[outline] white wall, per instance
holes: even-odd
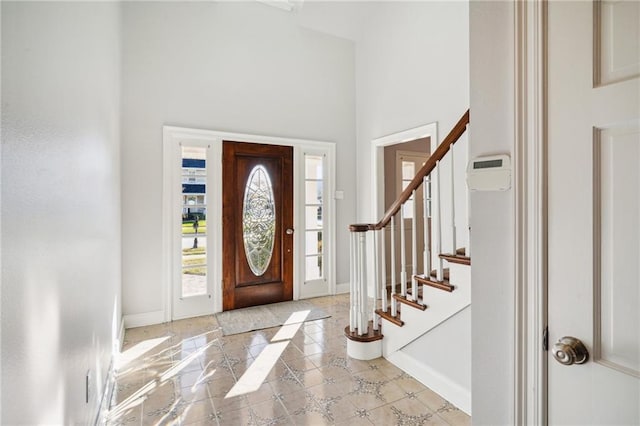
[[[472,298],[473,308],[472,331],[472,367],[473,423],[480,425],[496,425],[513,424],[514,354],[514,290],[513,251],[514,247],[513,190],[503,192],[483,192],[473,193],[471,198],[472,254]],[[514,7],[512,2],[471,1],[470,6],[471,130],[470,137],[471,156],[504,153],[512,156],[514,135],[513,121],[514,113]]]
[[[115,3],[20,3],[2,2],[2,293],[1,312],[2,334],[2,424],[89,424],[93,422],[120,324],[120,255],[119,84],[120,54],[119,26],[120,18],[119,5]],[[91,371],[90,402],[85,404],[85,373]]]
[[[193,2],[167,3],[132,2],[123,4],[122,197],[123,237],[123,310],[125,315],[141,314],[163,310],[161,276],[162,125],[169,125],[337,142],[337,189],[345,191],[345,200],[337,200],[337,283],[348,282],[348,225],[355,220],[356,199],[355,170],[355,129],[354,44],[350,41],[302,28],[297,24],[296,15],[255,2]]]
[[[400,350],[424,366],[426,371],[435,372],[439,375],[437,382],[432,385],[435,392],[450,393],[449,398],[457,397],[456,405],[465,404],[464,410],[468,411],[471,391],[471,307],[468,306],[413,342]],[[443,389],[436,388],[439,384]]]
[[[468,24],[468,4],[464,2],[385,2],[371,4],[361,40],[357,44],[356,54],[358,173],[358,220],[363,223],[381,219],[374,217],[371,200],[372,177],[371,166],[371,143],[373,139],[437,121],[440,141],[469,107]]]
[[[438,122],[438,144],[469,107],[468,6],[467,2],[387,2],[373,4],[364,28],[362,38],[357,44],[356,61],[358,151],[358,221],[371,222],[381,219],[374,216],[371,201],[372,196],[371,143],[376,138],[434,122]],[[470,359],[468,353],[470,326],[468,310],[451,321],[451,325],[443,325],[406,348],[403,352],[430,370],[438,369],[447,380],[468,391],[470,387]],[[449,353],[449,368],[443,368],[441,360],[443,353],[437,350],[425,354],[425,346],[435,341],[448,341],[450,337],[443,336],[442,330],[453,331],[462,338],[459,345],[467,347],[465,352]],[[456,163],[463,172],[465,155],[460,155]],[[457,213],[466,223],[466,205]],[[443,182],[449,175],[449,166],[446,162],[443,171]],[[446,216],[450,202],[445,196],[443,210]],[[462,154],[466,154],[465,135],[460,143]],[[453,250],[448,241],[442,246],[448,251]],[[450,233],[444,230],[444,237],[450,241]],[[460,366],[452,373],[451,364]]]

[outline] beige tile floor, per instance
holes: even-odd
[[[384,359],[361,361],[347,357],[344,328],[348,323],[348,295],[339,295],[309,300],[331,314],[330,318],[304,323],[292,338],[271,369],[255,391],[227,398],[227,394],[267,346],[279,328],[274,328],[224,337],[214,316],[199,317],[160,325],[130,329],[126,333],[121,364],[118,368],[117,381],[109,413],[108,425],[323,425],[327,424],[372,425],[469,425],[470,417]]]

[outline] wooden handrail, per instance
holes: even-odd
[[[369,229],[374,230],[378,230],[382,229],[390,222],[392,217],[397,214],[403,204],[410,198],[412,194],[422,183],[424,177],[429,175],[435,168],[437,164],[446,154],[450,148],[460,137],[464,133],[469,122],[470,111],[467,110],[445,138],[424,164],[410,183],[386,211],[383,217],[378,223],[369,225]],[[360,223],[358,232],[364,226]]]

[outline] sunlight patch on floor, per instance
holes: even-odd
[[[258,390],[289,343],[289,341],[283,341],[270,344],[264,348],[258,357],[249,367],[238,381],[225,396],[225,399],[249,393]]]
[[[282,340],[288,340],[294,337],[304,321],[310,313],[310,310],[305,310],[292,313],[291,315],[283,325],[272,339],[271,341],[274,342]]]
[[[119,354],[115,366],[116,370],[121,370],[125,366],[166,341],[170,338],[170,336],[160,337],[161,338],[150,339],[139,343],[127,350]]]
[[[262,385],[279,358],[282,354],[303,323],[310,313],[310,310],[293,312],[288,319],[272,339],[270,344],[266,346],[263,350],[238,381],[225,396],[225,399],[253,392],[259,389]]]
[[[198,349],[175,365],[169,368],[156,379],[148,382],[137,391],[110,410],[107,416],[108,421],[117,419],[123,413],[127,410],[141,404],[153,390],[174,377],[178,374],[193,361],[203,354],[208,348],[215,344],[215,341],[211,341]],[[135,346],[142,345],[140,351],[146,346],[144,341]],[[166,338],[152,339],[150,341],[166,340]],[[156,342],[154,347],[160,344]],[[201,379],[206,381],[206,378]]]

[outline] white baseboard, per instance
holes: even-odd
[[[320,291],[318,292],[314,292],[303,295],[299,295],[301,296],[297,299],[294,300],[302,300],[319,297],[327,296],[329,294],[325,291]]]
[[[159,324],[164,322],[164,311],[160,310],[159,311],[155,311],[138,314],[132,314],[124,316],[124,328],[131,328]]]
[[[95,417],[94,426],[105,425],[111,402],[116,383],[115,364],[115,354],[114,354],[108,369],[106,379],[99,402],[98,411]]]
[[[119,347],[117,348],[119,352],[122,352],[123,344],[124,344],[125,330],[125,320],[124,315],[121,320],[119,332]]]
[[[348,283],[340,283],[336,284],[336,294],[338,294],[349,293],[350,289],[350,283],[346,282]]]
[[[443,375],[401,351],[397,351],[387,357],[388,361],[412,376],[419,381],[469,415],[471,415],[471,393],[470,389],[466,389]]]

